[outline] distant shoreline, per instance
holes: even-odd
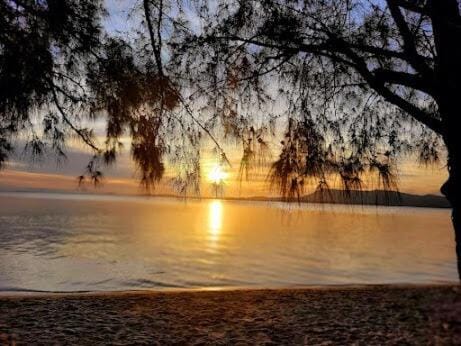
[[[44,194],[90,196],[125,197],[134,198],[138,197],[159,198],[168,198],[180,200],[212,200],[217,199],[225,201],[266,202],[272,202],[292,204],[321,204],[379,206],[384,207],[407,207],[438,208],[445,209],[451,207],[448,201],[445,197],[436,195],[418,195],[393,191],[372,190],[356,191],[352,191],[348,194],[340,190],[332,190],[321,195],[315,192],[309,195],[302,196],[298,199],[287,200],[281,197],[252,196],[246,197],[230,197],[222,196],[217,198],[209,196],[182,196],[171,194],[129,194],[107,193],[91,193],[78,191],[54,190],[46,190],[34,189],[32,190],[0,190],[0,195],[11,194]]]

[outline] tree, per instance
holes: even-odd
[[[0,1],[0,169],[12,150],[11,139],[23,133],[27,137],[25,148],[35,155],[43,154],[46,142],[59,157],[65,157],[65,141],[68,128],[93,150],[97,150],[91,130],[78,125],[81,113],[76,110],[88,102],[81,77],[85,72],[84,66],[91,64],[94,52],[98,51],[101,46],[102,29],[100,19],[104,11],[100,1],[53,1],[41,2],[25,0]],[[41,114],[43,127],[39,128],[33,122],[34,114]],[[70,110],[75,107],[75,113]]]
[[[459,270],[461,274],[461,203],[457,192],[461,191],[461,146],[457,131],[457,97],[461,90],[461,21],[459,3],[455,0],[241,0],[221,1],[143,0],[129,11],[137,24],[123,37],[104,31],[100,23],[104,13],[101,3],[86,0],[52,1],[2,0],[0,4],[0,125],[0,163],[5,160],[11,147],[9,138],[25,130],[32,135],[26,146],[35,154],[43,151],[43,138],[51,138],[51,147],[61,154],[67,130],[75,134],[94,151],[93,160],[88,164],[87,173],[94,182],[100,179],[99,163],[112,163],[121,148],[120,137],[127,132],[132,138],[131,152],[141,174],[141,181],[148,189],[163,176],[165,156],[173,163],[182,162],[175,185],[186,194],[190,185],[197,189],[200,176],[199,143],[204,133],[214,142],[223,161],[227,159],[214,134],[220,128],[224,136],[238,138],[243,149],[240,171],[245,177],[254,162],[264,163],[268,153],[266,137],[276,132],[277,118],[285,117],[286,128],[278,159],[272,164],[271,179],[285,197],[299,197],[306,185],[315,185],[319,191],[327,191],[331,181],[338,178],[346,191],[362,188],[363,181],[373,176],[385,188],[395,187],[395,161],[399,155],[418,151],[421,162],[436,161],[445,148],[447,155],[449,178],[441,189],[452,204]],[[91,130],[76,124],[87,118],[101,118],[106,122],[106,139],[102,147],[96,144]],[[32,110],[44,114],[43,134],[37,134],[30,119]]]
[[[162,177],[165,169],[163,157],[168,154],[172,161],[180,162],[181,169],[175,182],[179,189],[197,188],[198,139],[200,135],[196,127],[201,125],[191,113],[192,123],[186,121],[177,106],[185,102],[167,74],[162,62],[162,40],[160,30],[164,28],[162,19],[163,5],[154,11],[150,0],[132,9],[136,15],[137,24],[126,40],[105,30],[102,23],[107,14],[102,1],[84,0],[48,0],[44,1],[26,0],[1,0],[0,5],[0,169],[13,150],[12,139],[19,138],[25,142],[25,150],[38,157],[51,149],[60,159],[65,159],[65,147],[70,137],[78,137],[94,154],[79,179],[80,184],[88,179],[97,185],[102,177],[101,166],[113,163],[122,148],[121,136],[128,134],[131,138],[131,153],[139,171],[141,184],[148,190]],[[106,125],[105,140],[101,144],[90,123],[102,119]],[[174,140],[165,140],[166,133]],[[178,137],[179,130],[184,135]],[[209,131],[202,126],[202,131]]]
[[[364,176],[374,172],[385,187],[393,184],[393,161],[397,154],[419,151],[420,161],[428,162],[439,159],[441,139],[447,152],[449,178],[441,190],[451,203],[459,272],[461,276],[461,204],[459,194],[461,190],[461,142],[459,138],[457,95],[461,95],[461,26],[460,5],[457,1],[413,0],[360,1],[318,0],[309,1],[269,0],[239,1],[221,1],[211,7],[209,2],[200,2],[198,15],[205,24],[201,32],[192,34],[183,45],[183,51],[203,59],[200,63],[188,62],[188,68],[210,72],[202,90],[212,90],[225,120],[242,115],[228,110],[244,98],[254,106],[262,95],[282,97],[289,121],[279,158],[273,165],[272,178],[283,194],[298,195],[308,179],[316,181],[320,190],[326,186],[332,174],[339,176],[346,190],[360,187]],[[228,98],[240,91],[240,98]]]

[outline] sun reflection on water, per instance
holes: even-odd
[[[209,205],[209,226],[208,230],[211,241],[214,242],[218,241],[222,226],[222,218],[223,210],[222,202],[218,200],[212,200]]]

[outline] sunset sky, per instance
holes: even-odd
[[[130,158],[129,142],[127,141],[123,152],[113,167],[102,168],[105,175],[102,185],[97,188],[89,185],[79,189],[77,178],[83,171],[90,157],[89,151],[77,143],[71,143],[68,148],[66,161],[57,164],[55,157],[50,154],[45,156],[41,159],[35,161],[22,154],[22,147],[18,145],[15,155],[10,161],[6,169],[0,172],[0,190],[5,191],[41,190],[98,193],[135,194],[142,194],[146,192],[139,185],[134,165]],[[249,181],[239,179],[239,170],[241,154],[241,146],[224,142],[224,146],[231,163],[231,167],[222,167],[225,173],[223,197],[278,196],[278,190],[271,188],[267,179],[268,167],[257,167],[252,170]],[[416,159],[411,157],[401,158],[398,168],[399,175],[398,179],[400,191],[418,194],[440,194],[439,190],[447,176],[443,159],[434,165],[426,167],[417,164]],[[205,140],[202,146],[201,173],[202,181],[201,196],[214,196],[214,191],[210,174],[220,162],[213,152],[214,146]],[[175,172],[167,167],[165,177],[152,193],[156,194],[175,194],[171,181]],[[271,147],[272,161],[277,157],[279,146],[277,139],[273,137]],[[373,189],[378,187],[369,183],[363,188]],[[310,193],[313,189],[307,189],[305,193]]]
[[[82,191],[93,193],[142,194],[146,192],[139,186],[134,165],[130,157],[130,147],[129,138],[124,139],[125,148],[123,154],[119,157],[115,166],[103,169],[105,176],[102,186],[96,188],[89,186],[79,188],[76,177],[82,174],[91,156],[90,152],[80,144],[72,142],[68,144],[67,161],[58,164],[52,155],[46,155],[40,160],[35,161],[22,154],[23,144],[19,141],[16,147],[16,151],[8,164],[6,169],[0,172],[0,191],[15,190]],[[223,142],[222,144],[231,163],[231,167],[224,167],[226,175],[224,182],[224,197],[278,196],[278,191],[271,188],[267,180],[268,166],[253,170],[250,181],[239,180],[239,168],[242,148],[234,143]],[[440,194],[439,190],[447,176],[444,158],[434,165],[427,167],[417,165],[415,157],[405,157],[400,160],[398,181],[400,191],[418,194]],[[114,34],[120,34],[128,32],[136,25],[132,18],[127,17],[127,3],[115,0],[105,0],[109,14],[105,19],[104,26]],[[209,141],[204,141],[201,150],[202,155],[201,168],[202,181],[201,196],[210,196],[215,194],[208,174],[218,165],[218,160],[213,153],[214,145]],[[174,194],[171,184],[171,179],[175,174],[167,167],[166,175],[162,182],[156,187],[154,194]],[[272,155],[271,159],[276,160],[280,147],[279,142],[281,138],[272,138],[270,145]],[[103,143],[104,129],[98,125],[97,130],[99,143]],[[363,188],[371,190],[379,187],[368,184]],[[189,19],[193,25],[195,19],[191,16]],[[305,193],[310,193],[313,189],[308,189]]]

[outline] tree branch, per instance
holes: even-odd
[[[404,51],[408,58],[408,62],[412,65],[415,70],[419,72],[426,77],[433,76],[433,72],[431,68],[427,65],[422,57],[418,53],[415,44],[414,38],[412,34],[398,5],[399,0],[386,0],[391,14],[398,28],[400,33],[403,40],[403,47]]]
[[[83,130],[78,128],[71,122],[67,116],[65,111],[60,104],[55,90],[53,86],[51,86],[52,93],[54,102],[56,107],[61,115],[64,122],[81,138],[83,142],[93,149],[95,152],[100,153],[101,151],[93,142],[86,131]]]
[[[377,69],[372,72],[377,80],[378,81],[384,83],[396,84],[412,88],[418,90],[422,91],[436,98],[436,93],[434,89],[431,84],[426,82],[426,79],[418,75],[404,72],[384,69]]]
[[[151,14],[149,4],[149,0],[143,0],[144,11],[147,24],[150,38],[153,51],[155,60],[156,62],[158,71],[161,76],[163,76],[163,70],[161,58],[160,46],[160,42],[157,43],[156,40],[153,25],[151,18]],[[162,11],[162,8],[160,8],[159,11]],[[157,34],[160,35],[160,33]]]
[[[441,134],[442,130],[441,122],[430,113],[428,113],[393,92],[385,86],[385,82],[404,85],[417,87],[417,89],[425,92],[431,90],[430,85],[426,76],[420,77],[395,71],[390,71],[386,76],[388,80],[384,81],[380,75],[376,76],[368,67],[366,61],[353,50],[349,43],[340,38],[332,36],[325,43],[316,45],[302,44],[296,47],[292,46],[283,46],[252,39],[248,39],[236,36],[215,37],[221,39],[235,40],[263,47],[281,50],[290,53],[302,52],[320,55],[345,64],[353,68],[362,76],[372,89],[389,102],[400,108],[412,117],[437,133]],[[416,59],[421,61],[422,57],[414,49],[412,59]],[[423,61],[422,63],[427,74],[429,70],[432,77],[432,71]],[[402,55],[403,60],[408,60],[408,56]]]
[[[364,53],[369,53],[374,55],[377,57],[392,58],[399,59],[404,61],[408,61],[408,56],[403,52],[396,51],[374,46],[360,44],[348,43],[350,47]],[[428,63],[432,63],[433,59],[431,57],[423,56],[419,55],[418,59],[420,59]]]
[[[429,11],[428,10],[425,6],[420,6],[422,5],[422,1],[412,0],[393,0],[396,5],[407,10],[424,15],[429,15]]]
[[[365,61],[348,47],[344,41],[338,40],[338,44],[355,64],[357,72],[366,80],[370,87],[387,101],[397,106],[406,112],[416,120],[422,123],[440,135],[442,132],[442,123],[431,114],[421,109],[385,87],[383,81],[377,78],[369,69]]]

